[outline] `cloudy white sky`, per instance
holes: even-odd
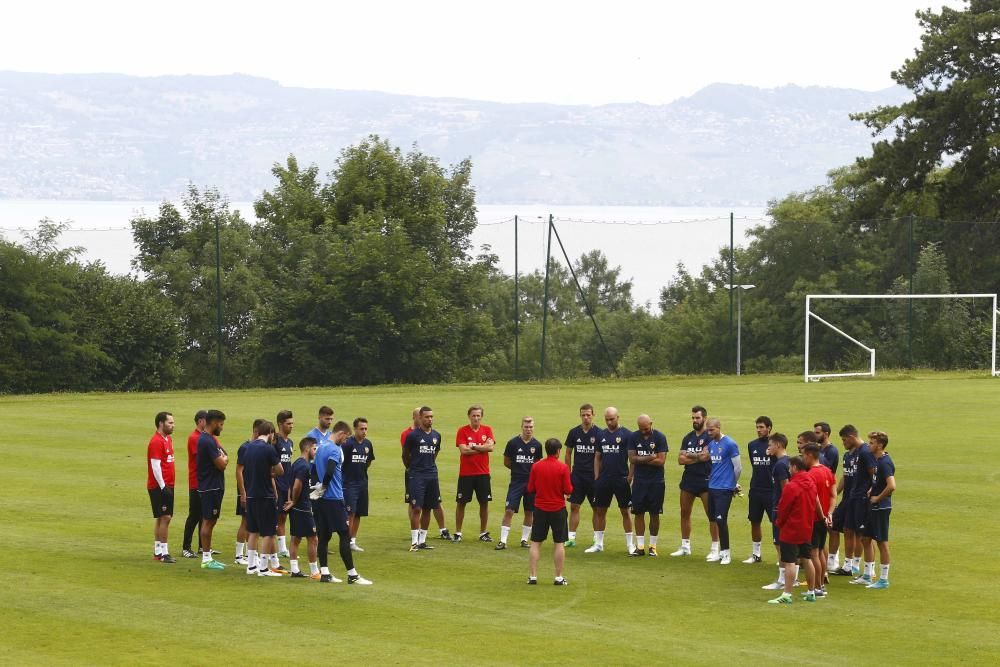
[[[918,8],[965,5],[962,1],[920,0],[817,0],[613,1],[356,0],[349,2],[175,0],[171,2],[33,0],[5,5],[0,26],[0,69],[39,72],[111,72],[137,75],[245,73],[273,79],[290,86],[375,90],[410,94],[495,100],[594,104],[635,101],[663,104],[716,81],[771,87],[787,84],[835,86],[874,90],[893,85],[889,75],[919,44],[920,28],[913,14]]]

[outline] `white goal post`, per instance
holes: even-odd
[[[998,306],[996,293],[988,294],[909,294],[905,295],[893,294],[814,294],[806,296],[805,315],[804,382],[809,382],[831,377],[875,376],[875,348],[866,345],[811,311],[812,300],[880,299],[887,300],[937,299],[982,298],[992,299],[991,376],[997,377],[997,332]],[[869,353],[869,367],[868,371],[836,373],[814,373],[810,371],[810,328],[812,319],[835,332],[855,345]]]

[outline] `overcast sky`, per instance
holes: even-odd
[[[175,0],[170,2],[33,0],[6,4],[0,24],[0,69],[39,72],[112,72],[138,75],[243,73],[274,79],[288,86],[374,90],[432,96],[451,96],[502,101],[602,104],[612,102],[666,103],[716,81],[770,87],[788,84],[848,87],[873,90],[893,85],[889,75],[919,46],[920,28],[913,14],[917,8],[941,8],[942,0],[774,0],[658,1],[612,0],[608,2],[521,1],[354,0],[350,2]],[[959,8],[965,4],[957,0],[944,3]]]

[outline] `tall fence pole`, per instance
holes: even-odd
[[[219,387],[223,387],[223,321],[222,298],[221,265],[221,246],[220,225],[218,217],[216,215],[215,226],[216,260],[217,315],[217,382]]]
[[[913,253],[914,231],[914,215],[910,214],[908,222],[908,263],[909,285],[909,294],[914,294],[914,264]],[[913,299],[908,299],[908,321],[907,354],[908,368],[912,369],[913,365],[912,348],[913,318]]]
[[[729,333],[730,349],[731,353],[734,340],[733,332],[734,324],[734,305],[733,301],[734,269],[734,213],[730,212],[730,242],[729,265]]]
[[[544,379],[545,375],[545,359],[548,305],[548,291],[550,267],[551,247],[553,223],[553,215],[550,213],[548,224],[548,235],[546,256],[545,273],[543,295],[543,320],[541,346],[540,369],[540,377]]]
[[[513,305],[514,309],[514,380],[519,380],[519,283],[518,254],[518,216],[514,215],[514,301]]]

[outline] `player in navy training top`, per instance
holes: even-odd
[[[772,458],[768,453],[768,440],[773,427],[772,420],[766,416],[759,416],[755,422],[757,437],[747,445],[748,456],[752,467],[748,498],[748,519],[751,525],[752,553],[743,563],[750,564],[761,562],[762,520],[765,514],[773,525],[774,518],[772,508],[772,488],[771,469]]]
[[[266,420],[258,418],[253,421],[251,438],[241,444],[237,450],[235,472],[237,495],[235,501],[235,513],[240,519],[236,535],[235,564],[244,566],[248,565],[247,553],[248,533],[246,517],[246,510],[247,500],[243,475],[245,464],[244,458],[246,449],[258,436],[258,427]]]
[[[426,543],[426,537],[433,509],[440,504],[440,489],[436,459],[441,447],[441,436],[433,427],[434,414],[431,408],[423,406],[419,413],[420,426],[407,435],[402,448],[402,459],[409,472],[410,521],[411,525],[411,551],[428,550],[434,548]]]
[[[620,425],[618,408],[609,407],[605,410],[604,417],[607,428],[600,432],[594,461],[595,471],[594,503],[595,539],[594,545],[585,550],[586,554],[603,551],[607,511],[611,504],[612,496],[616,499],[621,513],[628,555],[634,550],[633,529],[630,511],[632,474],[628,458],[628,444],[632,435],[630,431]]]
[[[293,413],[289,410],[281,410],[276,417],[273,445],[278,452],[283,473],[275,478],[275,482],[279,512],[278,516],[277,539],[277,551],[279,557],[290,557],[287,547],[286,532],[287,513],[283,508],[288,496],[292,481],[292,469],[295,445],[290,437],[294,427]]]
[[[299,442],[300,457],[292,464],[292,482],[284,508],[289,517],[289,526],[291,535],[290,554],[290,577],[303,579],[306,575],[301,572],[298,563],[298,549],[301,538],[306,538],[308,560],[310,567],[310,579],[319,580],[321,576],[317,560],[317,547],[318,543],[317,530],[312,508],[312,502],[309,496],[311,487],[316,481],[312,474],[312,462],[315,456],[316,448],[316,439],[307,436]]]
[[[880,574],[877,580],[871,574],[872,582],[866,586],[873,589],[884,589],[889,587],[889,569],[891,561],[889,547],[889,519],[892,507],[892,495],[896,489],[894,463],[886,451],[889,441],[887,434],[880,431],[869,432],[869,448],[876,462],[868,499],[871,511],[863,539],[866,543],[865,550],[869,549],[872,539],[876,542],[879,550]]]
[[[678,464],[685,466],[679,485],[681,545],[671,556],[688,556],[691,552],[691,515],[695,498],[701,499],[706,516],[709,520],[709,528],[713,552],[718,550],[718,528],[709,515],[709,502],[708,483],[711,470],[711,461],[700,461],[700,454],[707,447],[709,438],[705,430],[707,411],[703,406],[695,405],[691,411],[692,431],[683,437],[678,457]]]
[[[856,455],[855,473],[851,496],[851,502],[853,509],[853,526],[856,540],[860,540],[864,559],[864,571],[851,582],[863,584],[871,583],[874,570],[874,546],[869,539],[866,543],[864,539],[871,512],[869,500],[869,494],[876,467],[876,461],[868,444],[862,441],[855,451]]]
[[[257,437],[246,445],[243,455],[243,484],[246,495],[245,517],[248,535],[248,557],[247,574],[256,574],[260,576],[281,576],[287,572],[280,568],[276,553],[277,505],[275,478],[283,473],[279,454],[273,444],[274,425],[268,421],[263,421],[256,426]]]
[[[566,549],[575,547],[577,531],[580,520],[580,508],[585,498],[593,510],[594,498],[594,458],[601,429],[593,424],[594,410],[592,404],[586,403],[581,406],[579,410],[581,424],[570,430],[565,441],[564,462],[570,467],[573,490],[569,499],[570,507],[568,538],[565,544]],[[596,517],[592,517],[592,526],[596,531]]]
[[[344,484],[344,499],[350,525],[351,540],[350,544],[352,551],[363,552],[363,548],[357,545],[357,537],[361,518],[369,515],[368,469],[375,459],[373,444],[367,437],[368,421],[363,417],[358,417],[353,422],[354,433],[342,445],[344,456],[343,474]]]
[[[825,422],[818,422],[814,424],[814,431],[817,437],[817,443],[820,447],[820,457],[819,462],[827,467],[836,475],[839,461],[839,452],[837,448],[831,441],[831,428],[829,424]]]
[[[495,549],[504,550],[511,527],[513,514],[517,513],[523,499],[524,507],[524,515],[522,526],[521,548],[530,548],[529,539],[533,522],[534,502],[533,496],[527,492],[527,487],[530,471],[535,462],[541,460],[543,446],[534,436],[534,421],[531,416],[522,417],[521,433],[508,441],[503,454],[504,465],[512,472],[505,503],[505,510],[501,526],[500,537]]]
[[[839,432],[844,449],[841,465],[842,476],[838,483],[837,490],[840,495],[840,500],[834,511],[831,529],[831,541],[831,555],[828,561],[828,573],[843,576],[860,574],[861,537],[855,529],[855,504],[852,498],[854,483],[857,471],[858,450],[862,443],[857,428],[847,423]],[[839,533],[843,533],[844,547],[844,559],[842,568],[831,567],[831,562],[836,556],[837,551],[833,546],[839,546]]]
[[[636,531],[636,546],[630,555],[637,556],[644,556],[645,519],[644,514],[649,513],[650,542],[649,556],[657,556],[657,544],[660,514],[662,514],[665,489],[664,466],[668,445],[665,435],[660,431],[653,429],[653,422],[649,415],[641,414],[637,419],[637,431],[633,433],[627,447],[629,462],[633,468],[632,497],[631,509],[634,519]]]
[[[206,431],[199,436],[197,448],[197,466],[198,490],[202,507],[201,541],[203,550],[201,568],[206,569],[221,570],[226,566],[212,558],[212,534],[220,514],[224,492],[224,472],[228,462],[228,456],[217,440],[224,428],[225,414],[218,410],[209,410],[206,419]]]
[[[775,582],[762,586],[767,590],[783,590],[784,584],[785,570],[781,563],[781,558],[779,540],[779,528],[774,520],[784,487],[791,477],[790,460],[786,453],[788,441],[786,436],[781,433],[771,433],[768,438],[768,446],[767,453],[772,460],[769,470],[771,481],[770,513],[772,518],[772,541],[775,547],[778,560],[778,577]]]

